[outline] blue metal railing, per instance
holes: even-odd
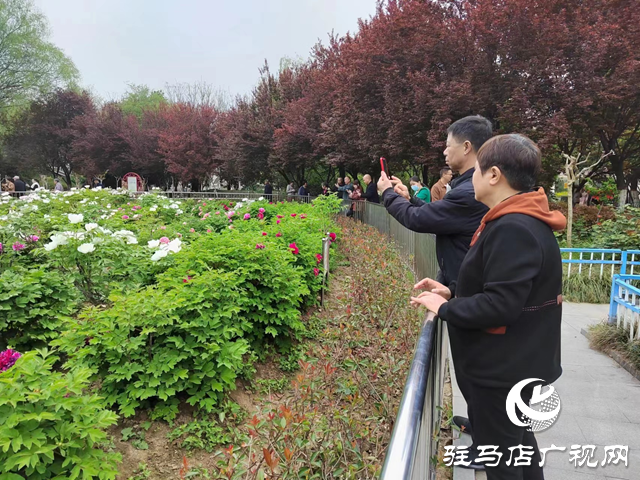
[[[610,301],[609,316],[609,323],[616,323],[618,327],[625,326],[630,332],[630,339],[633,340],[640,337],[640,330],[637,326],[640,316],[640,288],[632,284],[632,282],[640,283],[640,275],[623,275],[617,274],[613,276]]]
[[[567,272],[567,276],[571,276],[572,272],[572,266],[574,266],[573,271],[579,274],[583,274],[583,269],[588,266],[588,276],[590,277],[595,266],[597,271],[599,269],[599,276],[603,277],[605,273],[605,265],[608,273],[610,266],[612,278],[616,274],[624,275],[628,273],[634,275],[634,269],[640,270],[640,250],[602,249],[591,249],[563,248],[561,251],[563,255],[563,263],[568,265]]]

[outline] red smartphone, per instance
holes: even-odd
[[[390,179],[391,177],[390,171],[389,171],[386,159],[384,157],[380,157],[381,170],[385,172],[388,178]]]

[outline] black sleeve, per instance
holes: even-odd
[[[493,228],[483,243],[483,292],[469,297],[455,298],[440,307],[438,315],[443,319],[460,328],[481,329],[511,325],[519,318],[530,294],[534,278],[540,273],[543,259],[542,249],[535,237],[525,226],[506,222]]]
[[[372,181],[367,187],[365,192],[363,193],[362,198],[363,198],[370,201],[374,199],[375,193],[375,192],[374,188],[376,188]]]
[[[417,201],[408,201],[389,188],[383,194],[383,203],[389,213],[406,228],[419,233],[430,233],[438,235],[465,234],[472,235],[478,227],[484,211],[474,198],[473,190],[451,193],[441,201],[430,203],[426,203],[421,200]]]

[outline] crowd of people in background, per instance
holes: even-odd
[[[2,192],[7,192],[14,196],[19,197],[26,194],[31,191],[35,191],[42,188],[40,184],[37,180],[33,179],[28,183],[23,180],[17,175],[12,177],[5,177],[0,186]],[[55,192],[61,192],[65,190],[63,185],[59,178],[54,178],[54,185],[52,189]],[[94,178],[90,183],[91,188],[103,188],[102,180],[98,178]]]
[[[347,216],[353,216],[358,201],[366,201],[377,204],[381,202],[377,185],[373,178],[370,174],[365,174],[362,178],[362,182],[357,178],[353,180],[348,176],[338,178],[332,188],[325,181],[321,185],[320,195],[336,195],[343,200],[351,204],[346,212]],[[446,167],[440,171],[440,179],[429,189],[417,175],[410,178],[410,185],[414,197],[426,203],[442,200],[445,194],[451,190],[450,183],[453,177],[452,168]],[[303,180],[297,189],[294,181],[290,182],[286,188],[286,194],[289,201],[295,197],[306,197],[312,195],[307,180]],[[264,194],[267,199],[272,199],[273,193],[273,187],[268,179],[264,184]]]

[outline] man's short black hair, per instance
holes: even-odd
[[[541,168],[541,152],[537,145],[526,136],[519,134],[509,134],[495,136],[485,143],[478,153],[478,162],[480,169],[483,174],[491,167],[498,167],[513,189],[519,191],[530,191],[536,184],[538,174]]]
[[[440,171],[440,178],[441,178],[448,172],[452,172],[451,168],[447,167],[446,168],[442,168]]]
[[[474,150],[478,152],[480,148],[493,134],[491,122],[483,116],[477,115],[465,117],[456,121],[448,127],[447,132],[459,142],[462,143],[466,141],[470,142]]]

